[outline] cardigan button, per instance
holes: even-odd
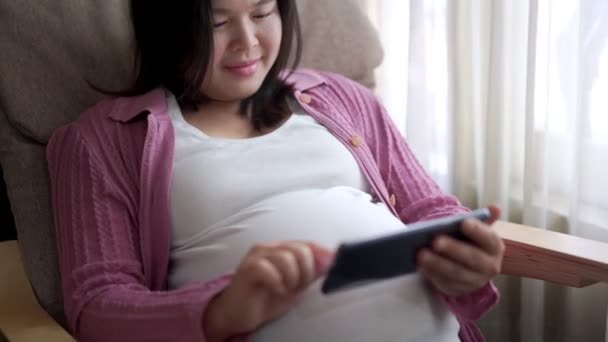
[[[393,193],[392,195],[390,195],[389,201],[391,206],[394,207],[396,206],[396,197]]]
[[[363,145],[364,141],[362,137],[358,135],[355,135],[351,137],[351,145],[357,148]]]
[[[299,97],[300,101],[305,104],[310,104],[312,101],[312,97],[310,95],[306,94],[301,94]]]

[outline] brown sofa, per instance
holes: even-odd
[[[103,96],[87,86],[87,81],[109,88],[119,88],[131,81],[132,37],[129,21],[127,0],[75,0],[29,1],[0,0],[0,159],[19,238],[19,245],[25,271],[40,304],[58,322],[64,323],[63,308],[56,249],[50,206],[45,146],[54,129],[76,118],[80,112],[97,102]],[[374,86],[374,69],[382,62],[382,50],[376,33],[355,0],[326,1],[322,0],[298,0],[302,21],[304,48],[302,65],[341,73],[370,87]],[[0,261],[9,258],[15,263],[14,249],[10,255],[0,256]],[[0,329],[4,325],[0,317]]]
[[[60,280],[49,199],[49,189],[44,147],[53,130],[77,117],[79,113],[99,100],[102,96],[87,86],[87,80],[107,88],[116,88],[126,84],[131,79],[132,43],[126,0],[72,0],[32,1],[0,0],[0,158],[19,238],[19,248],[13,243],[0,243],[0,260],[3,260],[0,287],[0,327],[12,341],[41,341],[32,334],[41,333],[47,342],[52,335],[58,341],[69,341],[70,337],[51,320],[46,312],[58,322],[64,322]],[[374,86],[374,69],[381,63],[382,51],[376,33],[357,5],[358,0],[299,0],[303,20],[304,46],[303,65],[341,73],[370,87]],[[503,273],[549,280],[573,286],[584,286],[594,282],[607,280],[608,258],[605,244],[501,222],[495,225],[508,244]]]

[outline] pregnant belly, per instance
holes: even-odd
[[[313,241],[334,249],[340,242],[370,237],[406,229],[402,222],[391,214],[383,204],[372,203],[368,194],[349,188],[334,188],[326,190],[310,190],[287,193],[267,199],[203,231],[178,250],[172,251],[172,267],[170,273],[170,284],[173,288],[198,280],[211,279],[234,270],[254,243],[282,240],[306,240]],[[300,302],[285,316],[260,329],[252,338],[256,341],[457,341],[458,324],[452,315],[443,308],[419,276],[410,275],[326,296],[320,292],[320,280],[305,292]]]
[[[259,202],[211,226],[205,228],[178,248],[171,251],[172,266],[170,276],[171,287],[178,287],[193,280],[208,279],[233,271],[254,243],[285,240],[300,240],[313,241],[330,248],[335,248],[340,242],[352,239],[358,239],[395,231],[405,229],[404,224],[390,213],[384,205],[372,203],[369,194],[350,188],[334,188],[326,190],[310,190],[286,193]]]
[[[415,274],[373,284],[326,296],[320,293],[320,281],[306,291],[300,302],[283,317],[263,327],[252,336],[252,341],[292,341],[296,342],[315,341],[384,342],[421,342],[432,341],[437,342],[458,341],[459,324],[453,315],[438,301],[422,279]]]

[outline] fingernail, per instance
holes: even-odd
[[[317,260],[317,270],[321,273],[325,273],[328,271],[332,264],[334,259],[334,255],[332,254],[326,254],[318,256]]]

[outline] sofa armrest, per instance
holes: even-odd
[[[11,342],[42,341],[49,342],[73,342],[74,340],[60,325],[55,322],[39,304],[30,285],[24,270],[19,249],[16,241],[0,242],[0,328],[7,339]]]
[[[608,282],[608,244],[565,234],[502,221],[497,221],[494,226],[506,245],[506,249],[502,269],[502,274],[539,279],[573,287],[583,287],[600,282]]]

